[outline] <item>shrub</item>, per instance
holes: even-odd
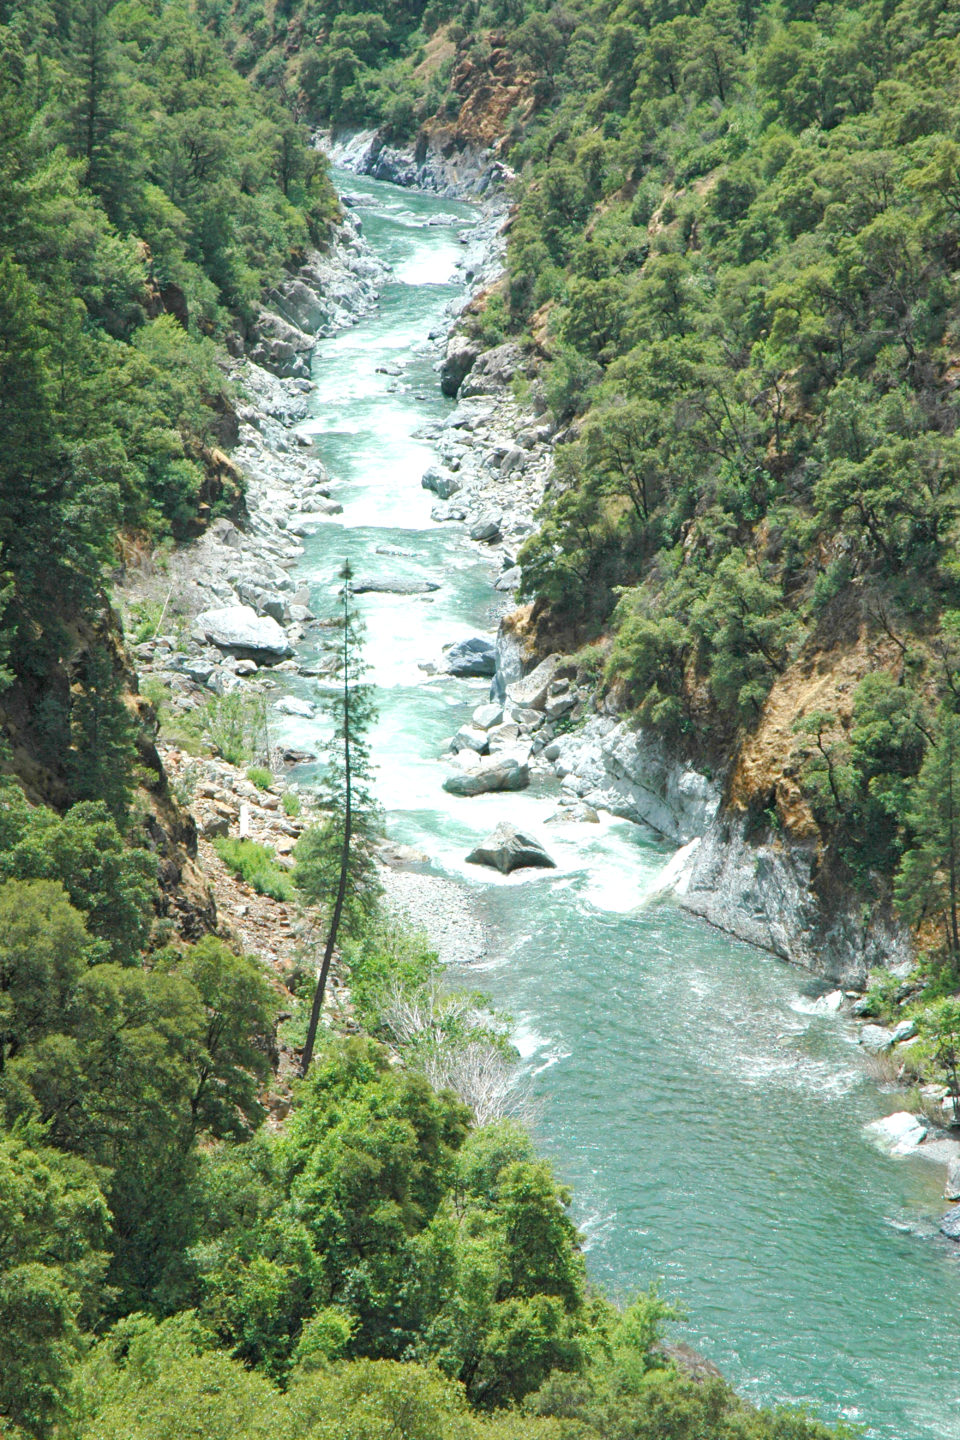
[[[279,901],[290,901],[293,897],[293,889],[290,879],[277,863],[273,852],[267,847],[247,839],[238,839],[230,837],[216,837],[213,842],[215,850],[225,865],[257,892]]]

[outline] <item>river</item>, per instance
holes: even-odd
[[[847,1022],[812,1008],[819,987],[808,976],[703,926],[655,891],[672,848],[638,827],[603,817],[600,825],[545,825],[556,799],[546,781],[521,794],[457,799],[442,792],[446,740],[485,696],[486,682],[427,678],[417,662],[438,659],[443,643],[495,629],[497,608],[489,563],[455,526],[433,524],[420,476],[436,456],[422,431],[451,408],[438,389],[431,332],[444,327],[446,307],[464,294],[455,266],[462,250],[457,234],[476,220],[470,207],[343,175],[341,187],[365,198],[358,208],[370,245],[394,268],[378,311],[316,348],[311,417],[304,425],[331,474],[344,513],[309,540],[299,568],[319,613],[333,612],[341,562],[440,580],[434,596],[366,595],[361,601],[381,713],[373,744],[390,836],[428,851],[435,871],[467,884],[492,939],[488,954],[463,977],[511,1015],[538,1101],[537,1143],[573,1190],[592,1279],[622,1298],[654,1281],[687,1312],[679,1335],[719,1365],[747,1398],[762,1403],[803,1403],[827,1421],[848,1418],[883,1440],[960,1440],[960,1263],[956,1250],[936,1235],[944,1172],[918,1158],[887,1158],[863,1134],[863,1124],[901,1106],[866,1074]],[[555,872],[526,872],[506,879],[464,864],[465,853],[502,818],[535,832],[559,863]],[[288,719],[283,734],[292,744],[317,743],[315,723]],[[378,546],[409,553],[384,557]]]

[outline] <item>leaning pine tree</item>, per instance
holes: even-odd
[[[315,989],[300,1071],[305,1076],[312,1058],[330,965],[340,932],[351,938],[360,933],[376,908],[381,891],[373,851],[381,832],[380,812],[372,792],[372,768],[367,735],[376,715],[372,687],[361,679],[367,668],[363,656],[364,627],[353,604],[350,563],[346,561],[340,575],[343,581],[340,644],[333,678],[335,685],[324,697],[324,711],[333,722],[334,732],[329,753],[323,797],[329,813],[323,823],[306,831],[297,844],[294,882],[306,902],[323,907],[329,916],[324,951]]]

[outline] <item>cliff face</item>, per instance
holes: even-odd
[[[911,962],[911,935],[894,915],[888,899],[869,902],[847,882],[829,852],[799,784],[796,724],[815,711],[831,711],[843,725],[849,722],[855,689],[864,675],[879,668],[895,670],[899,655],[895,639],[877,632],[871,617],[855,603],[829,609],[795,660],[775,682],[756,726],[740,735],[708,768],[701,754],[681,751],[622,716],[612,695],[579,728],[553,741],[554,769],[563,786],[589,804],[650,827],[686,849],[675,886],[678,903],[720,929],[841,986],[862,987],[872,970]],[[498,641],[498,667],[508,681],[531,667],[544,647],[527,608],[508,618]]]

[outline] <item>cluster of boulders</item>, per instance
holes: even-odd
[[[310,378],[310,354],[317,340],[356,323],[375,306],[388,271],[363,242],[360,218],[346,211],[325,252],[313,250],[298,271],[268,293],[257,317],[246,347],[253,362],[282,377]]]
[[[445,791],[466,797],[494,791],[524,789],[530,782],[531,764],[542,755],[541,768],[551,759],[550,748],[554,738],[556,724],[584,704],[585,696],[571,680],[570,669],[559,654],[547,657],[532,672],[505,685],[503,700],[494,698],[476,707],[470,721],[459,729],[449,744],[456,771],[443,782]],[[493,675],[496,659],[495,644],[476,639],[451,647],[451,674]],[[496,676],[491,690],[497,694]]]
[[[304,808],[308,799],[296,788],[277,778],[267,789],[255,786],[240,769],[217,757],[193,757],[170,745],[160,745],[161,753],[168,776],[194,817],[200,835],[207,839],[231,835],[267,845],[275,852],[278,864],[288,868],[293,865],[292,852],[299,837],[310,822],[305,813],[290,817],[283,807],[283,793],[293,789]]]
[[[440,460],[425,471],[421,484],[438,498],[430,514],[437,523],[455,522],[464,525],[470,538],[499,561],[500,569],[493,584],[501,594],[513,595],[523,574],[517,560],[521,544],[536,528],[536,515],[550,480],[557,430],[537,385],[530,387],[530,398],[522,406],[516,397],[514,381],[535,379],[537,368],[535,357],[512,340],[485,350],[474,336],[454,327],[438,365],[441,390],[460,402],[444,421],[423,432],[434,441]],[[489,280],[484,264],[499,264],[499,250],[486,235],[482,260],[461,265],[466,281],[477,278],[471,264],[475,262],[484,281]],[[441,340],[443,331],[431,337]]]

